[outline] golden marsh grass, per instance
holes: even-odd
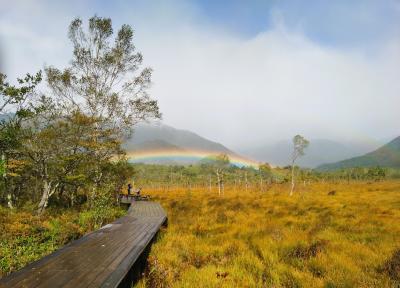
[[[225,195],[219,197],[217,190],[179,188],[167,190],[145,190],[145,194],[151,194],[167,211],[169,219],[168,228],[161,232],[158,240],[152,247],[143,279],[135,286],[140,287],[399,287],[400,273],[400,252],[396,253],[400,248],[400,182],[388,182],[339,184],[325,183],[298,186],[296,193],[293,197],[288,196],[288,185],[273,185],[265,193],[253,188],[246,191],[232,188],[225,188]],[[327,194],[331,191],[336,191],[333,196]]]

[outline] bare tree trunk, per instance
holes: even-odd
[[[248,181],[247,176],[247,172],[245,172],[245,189],[246,193],[248,189]]]
[[[8,193],[7,196],[7,205],[9,209],[13,209],[14,208],[13,203],[13,198],[11,193]]]
[[[13,209],[14,207],[13,200],[14,202],[14,193],[10,191],[8,191],[7,194],[7,205],[9,209]],[[6,191],[9,190],[10,190],[7,184],[7,179],[5,171],[3,175],[4,183],[5,187],[4,187]]]
[[[295,185],[294,172],[294,161],[292,161],[291,178],[291,187],[290,196],[294,195],[293,194],[294,189]]]
[[[56,187],[54,187],[52,188],[51,182],[47,181],[48,180],[43,180],[43,188],[42,195],[41,199],[39,203],[37,212],[39,215],[43,213],[46,208],[48,204],[48,199],[49,201],[50,196],[54,194]]]
[[[103,174],[100,170],[99,167],[96,167],[95,172],[94,187],[93,185],[92,190],[90,202],[90,207],[93,208],[94,202],[94,201],[96,198],[98,189],[100,186],[100,185],[102,178]]]
[[[209,175],[209,192],[211,192],[212,182],[211,184],[212,178],[211,180],[211,175]]]
[[[218,188],[218,195],[221,196],[221,179],[219,178],[219,174],[217,169],[217,174]]]
[[[13,209],[14,208],[13,203],[13,198],[14,198],[12,193],[6,190],[10,190],[8,188],[6,166],[6,158],[4,154],[4,152],[1,156],[1,162],[3,166],[3,171],[2,175],[4,183],[4,190],[5,190],[7,194],[6,199],[7,197],[7,205],[9,209]]]
[[[42,172],[41,179],[43,184],[42,191],[42,195],[41,199],[39,203],[37,212],[39,215],[43,213],[46,208],[48,204],[48,201],[51,195],[53,195],[58,185],[58,184],[53,187],[52,186],[52,182],[48,180],[48,173],[47,168],[48,168],[44,161],[43,160],[42,167],[43,167]]]
[[[75,201],[75,193],[77,193],[73,191],[71,194],[70,201],[71,208],[72,207],[74,207]]]
[[[95,199],[97,193],[96,192],[96,184],[94,184],[94,187],[93,185],[92,190],[90,196],[90,207],[93,208],[94,199]]]
[[[221,197],[221,185],[220,172],[218,168],[216,171],[218,186],[219,197],[220,195]]]

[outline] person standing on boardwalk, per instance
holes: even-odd
[[[128,183],[128,195],[132,194],[131,193],[132,188],[132,184],[130,183]]]

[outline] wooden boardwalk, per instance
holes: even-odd
[[[147,248],[162,225],[166,223],[167,219],[166,213],[158,203],[147,201],[139,201],[132,204],[127,215],[110,224],[106,225],[98,230],[88,234],[51,254],[0,280],[0,287],[27,287],[31,288],[46,287],[118,287],[125,277]]]

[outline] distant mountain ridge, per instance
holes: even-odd
[[[133,147],[130,151],[132,152],[137,151],[143,152],[148,151],[161,151],[165,150],[172,151],[184,151],[186,150],[182,148],[160,139],[156,139],[152,140],[149,140],[137,143]]]
[[[310,139],[310,144],[305,151],[305,155],[297,160],[297,164],[304,167],[314,168],[325,163],[335,162],[356,156],[361,155],[378,147],[377,144],[361,143],[354,143],[344,144],[339,142],[326,139]],[[275,165],[282,166],[290,165],[290,159],[293,147],[292,141],[288,139],[276,142],[275,144],[265,145],[253,148],[239,150],[239,152],[259,160],[262,161],[268,162]]]
[[[140,124],[135,128],[133,137],[124,144],[125,149],[127,150],[129,155],[152,154],[152,153],[157,154],[157,152],[162,152],[166,155],[150,157],[145,159],[141,158],[135,160],[135,157],[130,161],[135,162],[140,162],[150,164],[167,164],[171,165],[180,164],[193,164],[199,161],[197,159],[188,157],[184,158],[177,156],[177,154],[190,154],[190,151],[201,151],[208,152],[211,154],[217,154],[222,153],[233,156],[237,156],[238,154],[219,143],[207,139],[198,135],[198,134],[185,130],[177,129],[164,124]]]
[[[317,167],[317,170],[326,171],[344,168],[361,167],[373,167],[378,166],[392,168],[400,168],[400,136],[399,136],[388,143],[373,151],[362,156],[356,157],[333,163],[321,165]]]
[[[187,150],[199,150],[221,152],[219,153],[235,154],[235,153],[223,145],[200,136],[197,134],[190,131],[179,129],[163,124],[141,124],[136,127],[132,138],[128,140],[125,146],[127,150],[133,150],[144,143],[150,141],[160,141]]]
[[[199,162],[194,157],[190,159],[180,156],[190,154],[191,152],[202,151],[212,154],[217,154],[224,153],[231,156],[240,156],[239,154],[219,143],[207,139],[197,134],[190,131],[179,129],[163,124],[141,124],[136,127],[132,138],[127,141],[124,145],[129,155],[133,156],[132,161],[154,164],[193,164]],[[311,139],[308,147],[304,156],[298,159],[297,164],[303,167],[327,169],[332,168],[324,168],[326,163],[334,163],[347,159],[352,159],[378,148],[377,142],[357,142],[344,144],[339,142],[325,139]],[[240,154],[262,162],[267,162],[273,165],[285,166],[290,164],[290,157],[293,145],[290,139],[276,142],[276,144],[270,145],[264,145],[249,149],[237,149]],[[136,161],[134,155],[142,154],[153,155],[155,151],[162,152],[162,155],[151,157],[136,157]],[[388,159],[397,158],[394,156],[386,156]],[[385,155],[389,153],[385,151]],[[368,164],[374,166],[376,164]]]

